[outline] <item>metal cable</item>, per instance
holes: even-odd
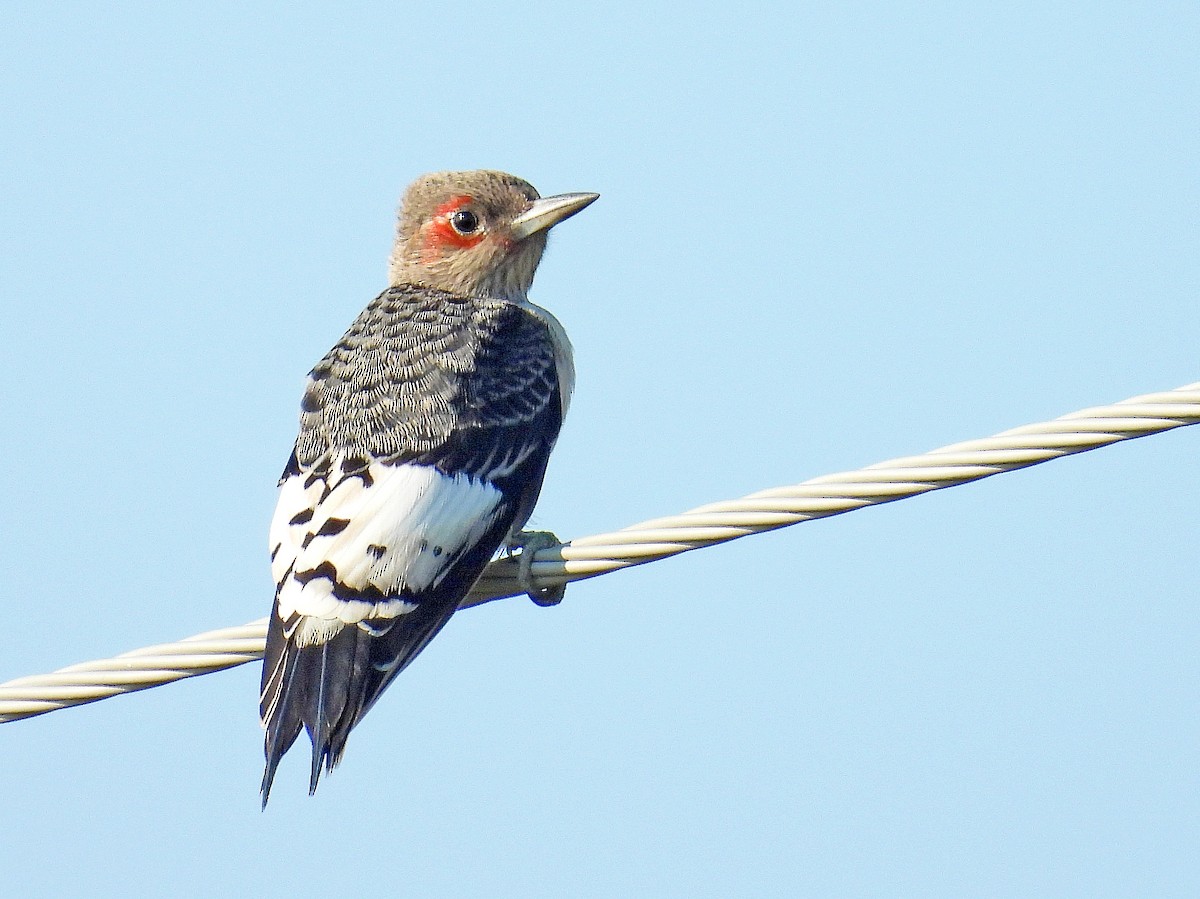
[[[530,572],[539,587],[568,583],[733,539],[971,481],[1114,443],[1200,422],[1200,385],[1200,381],[1169,391],[1139,396],[1110,405],[1086,409],[1049,421],[1008,430],[992,437],[953,444],[921,455],[897,458],[854,471],[817,477],[796,485],[769,489],[738,499],[708,504],[679,515],[650,520],[623,529],[536,551]],[[254,661],[262,658],[266,618],[245,625],[208,632],[175,643],[146,647],[114,658],[72,665],[49,674],[28,676],[0,684],[0,722],[16,720]],[[461,608],[519,594],[517,560],[506,557],[492,562]]]

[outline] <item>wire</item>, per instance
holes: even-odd
[[[613,532],[587,537],[534,552],[531,573],[538,588],[568,583],[738,538],[968,482],[1114,443],[1200,422],[1200,385],[1199,381],[1174,390],[1134,397],[1115,404],[1081,410],[1047,422],[1015,428],[991,437],[954,444],[920,455],[893,459],[853,471],[821,476],[796,485],[764,490],[736,500],[718,501],[675,516],[653,519]],[[208,632],[174,643],[147,647],[113,658],[73,665],[48,674],[27,676],[0,685],[0,722],[12,721],[251,662],[262,658],[266,629],[266,618],[245,625]],[[516,557],[494,560],[460,608],[521,594]]]

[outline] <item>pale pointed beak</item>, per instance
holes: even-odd
[[[531,206],[512,221],[510,229],[512,237],[517,242],[522,241],[533,234],[546,230],[582,210],[599,198],[598,193],[569,193],[539,199],[533,202]]]

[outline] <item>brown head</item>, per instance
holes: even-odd
[[[402,202],[396,241],[390,260],[389,277],[390,284],[420,284],[461,294],[521,300],[526,296],[544,250],[549,228],[591,204],[599,194],[577,193],[541,198],[530,184],[505,172],[483,171],[432,173],[417,179],[406,192]]]

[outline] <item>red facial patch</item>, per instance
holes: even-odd
[[[457,211],[469,206],[473,199],[468,195],[457,195],[438,206],[430,222],[423,227],[422,261],[430,262],[442,257],[447,249],[464,249],[472,247],[482,241],[485,235],[483,229],[468,235],[459,234],[450,223],[450,216]]]

